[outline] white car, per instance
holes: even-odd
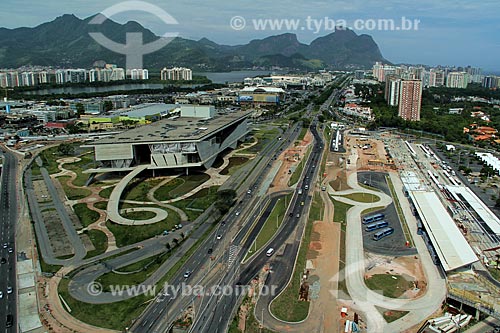
[[[0,299],[4,298],[3,297],[3,293],[4,292],[0,291]]]
[[[240,214],[240,212],[238,211],[234,214],[237,216],[241,215]]]
[[[218,240],[222,239],[222,235],[220,234],[218,235],[217,235],[216,239]]]
[[[8,286],[7,289],[7,294],[11,294],[13,292],[13,288],[10,286]]]

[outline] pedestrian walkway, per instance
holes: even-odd
[[[434,264],[422,239],[416,233],[416,221],[413,215],[407,216],[407,221],[417,249],[427,280],[427,290],[424,295],[416,299],[394,299],[383,296],[367,288],[364,281],[365,269],[365,263],[363,247],[362,232],[360,220],[361,212],[370,207],[386,206],[392,201],[389,197],[379,192],[371,191],[360,186],[357,181],[357,173],[352,173],[348,178],[348,184],[351,188],[360,192],[375,194],[382,199],[375,203],[360,203],[338,196],[335,199],[348,204],[355,204],[347,213],[346,250],[346,269],[345,273],[347,286],[350,295],[353,300],[352,304],[362,312],[367,322],[368,331],[377,332],[400,332],[410,328],[421,322],[439,308],[446,295],[446,285],[437,268]],[[390,310],[411,311],[407,315],[391,323],[387,324],[375,307],[376,306]],[[396,191],[400,191],[397,182],[397,175],[391,174],[391,178],[395,184]],[[407,200],[401,200],[403,206],[408,204]]]
[[[134,211],[152,212],[156,215],[153,218],[144,220],[131,220],[120,215],[119,206],[121,196],[130,181],[150,166],[146,165],[142,165],[137,167],[123,178],[114,188],[110,196],[107,206],[107,210],[108,218],[113,222],[118,224],[131,226],[138,225],[147,225],[157,223],[167,218],[168,214],[165,210],[152,207],[142,207],[134,208]]]

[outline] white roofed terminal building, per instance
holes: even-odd
[[[242,105],[248,104],[253,105],[279,105],[284,100],[285,96],[285,92],[282,88],[272,87],[265,87],[246,87],[239,92],[238,98],[238,102]]]
[[[202,167],[206,169],[210,168],[219,154],[228,148],[235,149],[240,141],[244,140],[249,131],[248,119],[252,112],[216,112],[213,106],[193,106],[181,106],[180,116],[163,119],[151,124],[109,136],[94,142],[84,145],[94,149],[96,168],[85,171],[88,173],[98,173],[122,171],[131,171],[140,166],[147,166],[147,169],[166,169]]]

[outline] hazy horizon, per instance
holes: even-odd
[[[357,34],[369,34],[378,45],[384,58],[393,63],[423,64],[431,66],[440,65],[481,67],[484,72],[500,72],[500,67],[492,55],[500,53],[500,36],[490,33],[500,28],[496,15],[500,10],[500,3],[493,0],[476,3],[460,0],[447,0],[435,3],[429,0],[424,0],[417,4],[402,4],[397,0],[390,0],[383,3],[359,0],[326,2],[322,1],[307,2],[299,1],[293,4],[294,8],[282,1],[270,3],[259,0],[255,0],[251,3],[242,2],[237,4],[225,5],[210,0],[200,4],[192,2],[166,4],[158,0],[153,0],[148,2],[161,8],[171,15],[179,24],[168,26],[157,17],[148,13],[133,11],[113,16],[113,20],[120,23],[135,20],[158,35],[174,31],[178,32],[180,37],[198,40],[204,37],[219,44],[232,45],[245,44],[254,39],[260,39],[289,32],[295,34],[301,43],[308,44],[316,38],[327,35],[332,32],[321,25],[322,29],[316,28],[324,21],[347,22],[348,27],[357,20],[365,22],[369,20],[392,19],[397,23],[403,18],[419,21],[418,30],[396,31],[353,29]],[[67,5],[62,5],[60,1],[50,0],[40,3],[33,0],[4,0],[4,8],[1,23],[4,28],[34,27],[53,20],[64,14],[73,14],[82,19],[86,18],[102,11],[109,7],[124,2],[109,0],[66,1]],[[300,20],[302,27],[296,30],[283,28],[278,30],[269,29],[255,30],[254,20]],[[247,26],[241,30],[232,29],[230,23],[235,16],[246,18]],[[314,20],[313,30],[303,28],[308,19]]]

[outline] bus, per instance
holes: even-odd
[[[383,228],[388,226],[388,222],[386,221],[379,221],[367,225],[365,229],[368,232],[379,229]]]
[[[374,222],[376,222],[382,220],[385,216],[385,215],[381,213],[377,213],[379,214],[376,214],[364,217],[362,221],[363,224],[368,224]]]
[[[392,227],[388,227],[374,234],[373,238],[376,242],[377,241],[385,237],[394,233],[394,229]]]

